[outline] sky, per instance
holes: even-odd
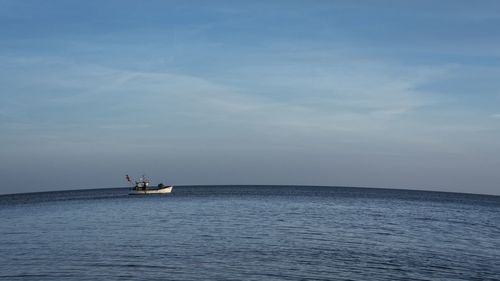
[[[128,186],[124,174],[136,178],[144,173],[153,181],[177,185],[233,184],[357,186],[462,192],[500,195],[500,2],[496,1],[216,1],[40,1],[0,0],[0,194],[40,191]]]

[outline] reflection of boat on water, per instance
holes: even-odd
[[[157,194],[167,194],[172,192],[173,186],[164,185],[163,183],[158,184],[156,187],[150,187],[150,181],[144,176],[146,175],[142,175],[137,182],[136,180],[135,182],[135,186],[130,189],[129,191],[129,195],[136,195]],[[131,182],[130,178],[127,174],[126,177],[127,181]]]

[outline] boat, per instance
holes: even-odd
[[[150,182],[146,177],[145,175],[142,175],[137,182],[136,180],[135,183],[134,187],[130,188],[129,193],[129,195],[138,195],[159,194],[167,194],[172,192],[173,186],[169,185],[165,185],[161,183],[154,187],[150,187]],[[131,183],[130,177],[126,174],[126,179]]]

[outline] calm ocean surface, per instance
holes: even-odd
[[[127,189],[109,189],[37,193],[0,196],[0,280],[472,280],[500,280],[500,197],[446,193],[376,189],[328,187],[242,186],[174,187],[174,194],[159,196],[127,196]]]

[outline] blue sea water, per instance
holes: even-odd
[[[398,190],[336,187],[275,186],[181,186],[174,188],[174,194],[155,196],[128,196],[125,188],[4,195],[0,197],[0,280],[473,280],[500,280],[500,197],[494,196]]]

